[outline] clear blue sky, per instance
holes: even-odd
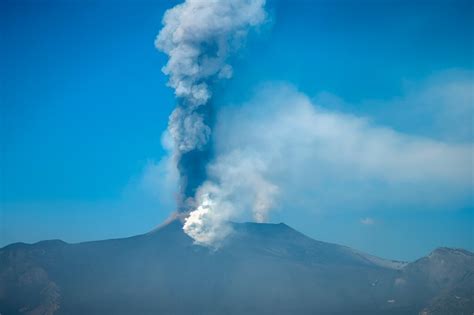
[[[166,129],[168,116],[175,105],[173,91],[166,86],[167,78],[160,71],[167,57],[154,49],[154,39],[161,27],[161,18],[165,10],[179,1],[5,1],[0,3],[1,59],[0,71],[1,141],[1,179],[0,246],[19,241],[34,242],[42,239],[59,238],[72,242],[131,235],[148,231],[164,220],[173,209],[152,196],[143,197],[133,187],[150,161],[158,161],[165,153],[160,142],[161,133]],[[221,97],[227,101],[240,102],[250,98],[255,86],[267,81],[286,81],[313,99],[325,91],[343,100],[329,109],[371,118],[377,123],[400,131],[438,139],[445,139],[432,114],[414,113],[395,100],[404,99],[410,85],[421,85],[444,73],[461,73],[462,79],[472,82],[474,13],[473,1],[271,1],[267,5],[271,20],[259,33],[251,36],[244,51],[234,58],[234,78],[227,83]],[[302,216],[279,214],[271,218],[276,221],[281,219],[310,236],[321,240],[340,243],[388,258],[411,259],[422,256],[437,246],[461,247],[474,250],[472,193],[468,199],[453,204],[450,209],[392,208],[384,210],[373,209]],[[449,141],[472,142],[472,133],[452,136]],[[372,218],[375,224],[360,224],[360,218]]]

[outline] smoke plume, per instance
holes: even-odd
[[[183,212],[192,211],[189,220],[185,230],[189,235],[194,236],[202,233],[190,231],[192,226],[193,231],[203,230],[194,218],[199,217],[202,223],[205,216],[201,214],[216,206],[221,214],[227,213],[226,204],[223,199],[227,192],[216,200],[210,200],[225,189],[217,183],[206,182],[207,176],[207,165],[212,157],[211,139],[213,123],[213,87],[218,80],[231,78],[233,69],[227,62],[231,53],[241,46],[249,30],[265,21],[266,14],[264,8],[265,0],[187,0],[164,13],[163,26],[155,42],[157,48],[168,55],[169,59],[162,71],[169,76],[169,86],[173,88],[179,103],[169,118],[168,132],[173,140],[173,158],[179,172],[180,191],[178,211]]]
[[[229,220],[238,219],[245,215],[248,210],[252,210],[252,218],[258,222],[264,222],[267,218],[268,211],[273,205],[279,188],[266,179],[268,170],[267,165],[255,152],[244,150],[235,150],[227,154],[220,155],[208,166],[208,173],[209,179],[197,190],[196,199],[198,206],[196,210],[191,212],[185,223],[184,228],[187,234],[194,238],[197,243],[218,247],[223,239],[232,231],[228,224]]]

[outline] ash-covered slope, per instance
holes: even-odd
[[[179,221],[174,221],[150,233],[129,238],[74,244],[69,244],[59,241],[46,241],[31,245],[13,244],[0,250],[0,314],[15,314],[323,314],[417,314],[422,310],[430,312],[445,308],[472,313],[472,274],[474,262],[472,253],[466,252],[460,258],[449,249],[440,249],[428,256],[406,266],[364,254],[343,246],[315,241],[283,224],[258,224],[252,223],[234,224],[235,232],[218,251],[195,245],[183,231]],[[459,291],[466,292],[462,301],[454,304],[449,299]]]

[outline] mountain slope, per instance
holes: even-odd
[[[218,251],[195,245],[183,231],[179,221],[174,221],[150,233],[129,238],[74,244],[69,244],[59,241],[46,241],[31,245],[13,244],[0,250],[0,314],[7,314],[270,314],[416,314],[423,309],[427,311],[453,304],[448,299],[459,290],[472,292],[471,274],[474,261],[471,253],[467,252],[460,258],[447,250],[438,250],[431,255],[406,266],[361,253],[344,246],[315,241],[283,224],[267,224],[245,223],[233,225],[235,231]],[[455,305],[467,310],[472,306],[472,299]],[[445,269],[440,261],[445,258],[449,263]]]

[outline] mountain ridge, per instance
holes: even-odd
[[[317,240],[301,232],[300,232],[283,222],[275,223],[259,223],[248,221],[244,222],[231,222],[232,225],[256,225],[265,226],[263,225],[275,226],[279,225],[290,229],[295,232],[300,234],[305,237],[318,242],[328,244],[335,245],[347,248],[359,254],[362,254],[364,257],[369,256],[373,258],[380,259],[385,261],[403,264],[407,264],[432,255],[437,252],[443,251],[452,252],[460,252],[474,257],[474,253],[462,248],[442,246],[437,247],[432,250],[426,255],[412,261],[385,258],[358,250],[346,245],[342,245],[331,242]],[[74,242],[67,242],[61,239],[47,239],[34,242],[14,242],[1,247],[0,250],[4,250],[16,246],[37,246],[45,244],[51,244],[55,243],[69,245],[74,245],[88,243],[103,242],[108,241],[123,240],[147,235],[151,235],[159,231],[169,225],[172,224],[180,225],[179,221],[177,218],[162,224],[146,233],[129,236],[113,238],[109,238],[98,240],[93,240]]]
[[[0,249],[0,314],[125,314],[129,313],[204,314],[296,314],[344,314],[349,311],[353,314],[417,314],[423,310],[431,314],[446,314],[446,309],[470,311],[472,299],[469,294],[472,290],[471,277],[474,272],[474,254],[464,250],[441,248],[433,250],[432,254],[406,264],[382,259],[344,246],[315,240],[284,224],[232,223],[233,232],[218,250],[195,245],[190,237],[185,234],[180,220],[174,220],[145,234],[122,238],[69,244],[60,240],[41,241],[33,244],[15,243]]]

